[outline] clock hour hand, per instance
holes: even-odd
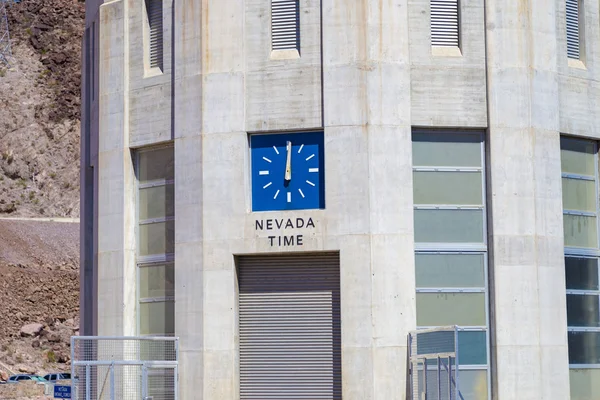
[[[287,141],[286,149],[287,151],[287,155],[286,166],[285,175],[284,179],[287,181],[291,181],[291,153],[292,145],[291,141]]]

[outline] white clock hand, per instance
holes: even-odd
[[[284,179],[287,181],[291,181],[291,152],[292,146],[291,141],[287,141],[287,147],[286,145],[287,153],[287,157],[285,175]]]

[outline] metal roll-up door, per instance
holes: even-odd
[[[247,256],[238,258],[239,300],[240,380],[240,399],[275,399],[286,400],[290,399],[333,400],[341,399],[341,345],[339,256],[335,252],[326,254],[271,256]]]

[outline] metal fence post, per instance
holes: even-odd
[[[85,379],[86,391],[86,399],[84,400],[91,400],[91,388],[90,371],[91,367],[88,363],[88,365],[86,365],[86,371],[85,375],[86,375]]]
[[[114,363],[110,365],[110,399],[112,400],[116,400],[115,397],[115,388],[114,369]]]

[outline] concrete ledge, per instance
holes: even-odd
[[[434,56],[447,57],[462,57],[462,53],[459,47],[453,46],[432,46],[432,55]]]

